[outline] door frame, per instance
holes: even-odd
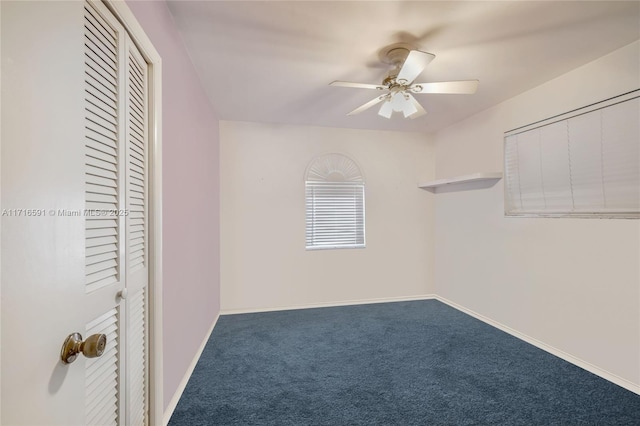
[[[1,159],[2,145],[1,130],[0,133],[0,212],[2,211],[3,205],[2,201],[1,180],[2,173],[1,172],[1,165],[2,163]],[[2,292],[2,260],[1,262],[2,257],[1,248],[2,244],[0,242],[0,299]],[[2,325],[2,319],[1,302],[0,305],[0,348],[2,344],[2,337],[1,333]],[[2,418],[2,394],[1,390],[2,386],[0,386],[0,421]],[[0,38],[2,33],[2,21],[1,14],[2,8],[0,4]],[[2,123],[1,105],[2,103],[0,99],[0,130],[2,127]],[[2,80],[2,72],[1,74],[2,67],[0,63],[0,83]],[[0,367],[0,385],[2,382],[2,373]],[[0,353],[0,366],[2,365],[1,360],[1,350]],[[0,217],[0,230],[1,228],[1,215]],[[1,88],[1,82],[0,85]]]
[[[130,9],[123,0],[89,0],[103,3],[123,25],[149,66],[148,75],[149,86],[148,90],[149,122],[148,155],[149,175],[148,200],[149,210],[148,214],[149,226],[148,303],[148,330],[149,334],[148,373],[149,425],[162,425],[164,413],[163,388],[163,365],[162,274],[162,62],[159,54]]]

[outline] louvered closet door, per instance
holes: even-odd
[[[87,335],[98,333],[107,334],[108,344],[104,356],[86,362],[86,425],[117,425],[138,426],[147,424],[147,297],[146,154],[147,98],[146,63],[125,31],[101,4],[88,3],[85,7],[86,73],[86,208],[89,214],[86,218],[86,289],[91,308],[86,330]],[[111,295],[124,290],[125,298]]]
[[[126,134],[126,205],[128,213],[126,224],[126,244],[127,262],[126,285],[129,295],[127,299],[127,342],[126,359],[127,363],[126,380],[129,385],[127,389],[127,425],[142,425],[147,423],[148,356],[147,309],[148,260],[147,191],[147,118],[148,111],[147,76],[147,65],[134,44],[129,40],[127,44],[127,83],[126,110],[127,115]]]
[[[2,168],[2,210],[0,235],[2,270],[0,374],[0,425],[45,426],[140,426],[148,424],[148,242],[147,174],[148,170],[147,65],[121,24],[101,1],[0,2],[2,26]],[[78,332],[85,338],[93,334],[106,334],[108,343],[101,357],[89,358],[79,355],[71,365],[60,362],[60,350],[68,334]]]
[[[120,214],[125,208],[125,170],[123,162],[125,155],[124,107],[125,99],[124,84],[125,70],[122,59],[125,53],[125,31],[104,6],[97,3],[85,3],[85,135],[84,139],[85,161],[85,289],[88,301],[86,312],[87,324],[82,336],[100,333],[107,335],[107,347],[102,357],[85,360],[85,425],[125,425],[122,415],[123,369],[125,363],[122,356],[124,341],[123,327],[126,321],[123,303],[115,295],[124,288],[126,264],[124,235],[125,217]]]

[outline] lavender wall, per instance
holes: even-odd
[[[220,302],[219,251],[219,138],[217,115],[205,95],[164,1],[127,1],[128,5],[162,57],[163,86],[163,235],[164,393],[164,409],[168,406],[195,355],[219,311]]]

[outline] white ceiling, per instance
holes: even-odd
[[[559,2],[527,1],[458,2],[358,1],[169,1],[169,7],[206,91],[221,119],[230,120],[371,129],[430,132],[440,129],[569,71],[640,38],[640,2],[580,1]],[[375,91],[327,86],[333,79],[379,84],[388,70],[379,62],[378,51],[388,45],[399,41],[412,43],[416,48],[435,54],[436,58],[416,81],[423,82],[472,79],[481,80],[475,95],[417,95],[428,114],[413,121],[396,114],[389,120],[379,116],[375,107],[359,115],[346,117],[346,113],[377,96]]]

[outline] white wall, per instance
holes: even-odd
[[[505,218],[503,214],[503,186],[501,180],[494,188],[436,194],[435,215],[435,282],[437,294],[578,358],[635,385],[640,385],[640,220],[557,219],[539,218]],[[502,171],[503,131],[636,89],[640,87],[640,43],[636,42],[435,134],[436,177],[442,178],[482,171]]]
[[[432,146],[427,136],[421,134],[264,124],[222,121],[220,125],[221,155],[221,307],[223,311],[250,309],[266,309],[370,299],[414,296],[432,293],[433,263],[432,194],[417,188],[417,181],[432,179],[434,175]],[[366,248],[305,251],[304,173],[309,162],[316,156],[330,152],[339,152],[348,155],[360,165],[366,180]]]

